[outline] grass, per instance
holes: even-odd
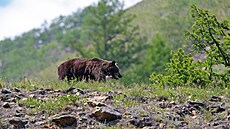
[[[117,95],[113,97],[113,101],[114,101],[113,105],[115,106],[128,107],[132,107],[139,104],[136,100],[132,100],[131,98],[127,98],[123,95]]]
[[[46,88],[54,90],[60,90],[64,91],[71,87],[83,89],[87,89],[102,92],[106,92],[113,91],[118,93],[113,97],[113,105],[116,106],[134,107],[140,104],[140,99],[145,98],[151,99],[155,100],[155,98],[164,98],[167,102],[176,101],[182,103],[188,100],[209,100],[211,96],[215,95],[216,96],[225,96],[230,99],[230,90],[227,88],[223,89],[216,87],[199,88],[189,87],[165,88],[161,88],[154,86],[142,84],[135,84],[127,86],[120,83],[108,82],[104,83],[92,82],[87,83],[83,82],[72,82],[68,83],[64,81],[58,81],[46,82],[30,80],[24,80],[24,81],[13,83],[7,83],[0,80],[0,88],[8,87],[12,89],[17,88],[25,90],[31,90],[44,89]],[[29,108],[32,104],[35,108],[32,110],[36,111],[40,110],[44,110],[49,113],[54,113],[58,111],[63,110],[64,105],[73,105],[80,101],[80,99],[82,103],[85,99],[75,95],[65,94],[63,96],[46,98],[48,100],[44,100],[36,98],[28,98],[24,100],[20,100],[19,103]],[[229,99],[226,102],[230,102]]]
[[[203,100],[207,100],[213,95],[230,97],[230,91],[228,87],[227,88],[211,87],[204,88],[188,87],[165,88],[162,88],[154,86],[143,84],[135,84],[128,86],[125,85],[120,83],[108,82],[104,83],[94,82],[84,83],[86,82],[72,82],[68,83],[64,81],[56,81],[48,82],[44,81],[24,80],[20,82],[12,83],[7,83],[0,80],[0,88],[8,87],[14,89],[12,88],[17,88],[25,90],[29,90],[46,89],[44,88],[55,90],[66,90],[71,87],[83,89],[88,89],[97,91],[102,92],[116,91],[118,93],[123,93],[114,97],[115,99],[120,100],[124,99],[124,95],[131,97],[140,97],[138,98],[145,97],[153,98],[158,97],[163,97],[170,101],[180,99],[184,97],[186,97],[192,100],[197,100],[195,99]]]
[[[32,108],[32,110],[30,112],[31,114],[40,112],[44,111],[49,114],[54,114],[60,111],[64,110],[65,107],[69,105],[74,105],[81,100],[81,97],[74,95],[65,95],[55,98],[55,97],[47,99],[40,99],[29,97],[31,98],[23,99],[18,101],[19,104],[22,105],[26,106],[28,108]]]

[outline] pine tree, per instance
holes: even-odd
[[[87,43],[93,44],[96,55],[97,56],[104,59],[115,60],[120,63],[119,67],[126,68],[130,65],[139,63],[141,60],[141,53],[144,48],[146,44],[145,38],[140,37],[137,26],[133,26],[131,23],[135,17],[133,15],[125,14],[125,10],[123,10],[123,3],[118,0],[101,0],[96,4],[87,8],[85,11],[88,13],[83,21],[84,34],[86,35],[85,39]]]

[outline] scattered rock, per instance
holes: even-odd
[[[96,101],[105,102],[107,100],[112,98],[112,96],[96,96],[92,98],[92,99]]]
[[[105,102],[106,100],[112,98],[109,96],[95,96],[91,98],[88,98],[88,100],[87,104],[92,107],[100,106],[101,107],[102,106],[106,106],[106,104],[102,102]]]
[[[21,107],[19,107],[16,109],[16,113],[19,113],[24,111],[25,110]]]
[[[61,116],[53,118],[52,121],[53,122],[54,122],[58,125],[65,127],[68,126],[72,126],[77,123],[77,121],[75,117],[76,116],[70,115],[61,115]]]
[[[7,94],[12,93],[10,89],[4,88],[3,90],[2,88],[2,93]]]
[[[197,114],[196,110],[192,110],[191,114],[192,116],[196,116]]]
[[[159,102],[158,105],[159,107],[165,109],[163,108],[167,108],[167,103],[165,102]]]
[[[21,99],[23,98],[19,95],[15,95],[15,98],[17,99]]]
[[[14,116],[19,117],[24,117],[25,115],[25,111],[22,107],[18,107],[17,109],[16,107],[16,112]]]
[[[18,92],[22,91],[20,89],[16,88],[14,88],[14,91]]]
[[[42,89],[38,91],[38,94],[45,95],[47,90]]]
[[[174,101],[170,101],[172,102],[168,103],[167,107],[170,108],[171,108],[176,105],[178,104]]]
[[[15,113],[16,118],[17,117],[21,117],[25,115],[24,113]]]
[[[103,121],[112,121],[117,119],[121,119],[122,118],[122,114],[118,112],[113,109],[106,107],[98,107],[93,111],[92,115],[93,113],[93,117],[94,115],[98,120]]]
[[[133,119],[129,121],[130,123],[140,128],[142,128],[146,126],[152,126],[154,121],[153,122],[152,118],[148,117],[134,117]]]
[[[1,118],[0,125],[4,128],[78,128],[96,128],[94,127],[105,128],[114,125],[124,128],[142,128],[146,129],[163,128],[194,128],[198,127],[203,128],[226,128],[230,127],[230,118],[229,99],[227,98],[217,96],[213,96],[208,100],[203,101],[197,100],[194,101],[190,100],[185,101],[175,100],[170,102],[170,99],[163,97],[158,97],[150,98],[146,96],[134,96],[126,95],[117,91],[101,92],[93,90],[85,90],[78,88],[71,87],[65,91],[61,90],[43,89],[27,91],[23,89],[14,88],[11,90],[7,88],[1,89],[0,96],[0,114]],[[48,117],[47,111],[42,109],[39,110],[31,109],[36,107],[32,102],[29,107],[22,103],[15,103],[19,99],[26,102],[28,98],[38,99],[44,102],[58,98],[69,93],[73,96],[80,96],[82,99],[72,101],[66,105],[63,105],[59,116]],[[206,111],[210,112],[210,121],[204,120],[204,116]],[[139,105],[124,105],[125,104],[130,104],[125,102],[133,101],[138,102]],[[112,98],[117,95],[121,95],[124,100],[112,99]],[[189,99],[186,94],[184,98]],[[200,124],[196,126],[192,125],[198,123]]]
[[[77,88],[77,91],[82,94],[85,94],[87,92],[79,88]]]
[[[210,99],[210,101],[216,102],[220,102],[221,100],[221,98],[217,96],[212,96]]]
[[[44,125],[48,122],[46,121],[38,121],[33,123],[35,123],[35,125],[40,126]]]
[[[19,117],[15,117],[9,120],[10,125],[11,124],[14,125],[15,128],[25,128],[25,125],[29,122],[26,120],[21,120],[23,119]]]
[[[165,128],[165,124],[164,123],[160,123],[159,126],[161,128]]]
[[[35,108],[35,105],[29,105],[30,108]]]
[[[29,97],[32,98],[36,98],[35,94],[30,94]]]
[[[22,98],[25,97],[26,97],[26,95],[22,93],[18,93],[17,95]]]
[[[10,104],[8,102],[4,102],[6,103],[3,103],[3,107],[6,108],[10,108]]]
[[[6,102],[10,102],[9,99],[11,99],[7,96],[1,96],[1,101]]]
[[[213,110],[212,113],[220,113],[225,111],[226,109],[224,107],[218,106],[219,107],[215,108],[214,112]]]
[[[229,129],[230,125],[230,121],[226,118],[217,118],[215,119],[210,121],[208,124],[213,128],[220,129],[218,128],[225,129]]]
[[[7,102],[14,102],[15,103],[16,102],[16,98],[12,97],[7,97],[2,101]]]
[[[72,93],[72,91],[76,88],[73,87],[71,87],[64,92],[67,93],[69,92]]]
[[[161,96],[157,98],[157,101],[166,101],[168,98]]]
[[[205,107],[206,106],[205,103],[198,101],[187,101],[190,105],[194,106],[198,106]]]
[[[167,120],[176,121],[183,121],[184,120],[183,117],[180,116],[176,114],[172,113],[163,114],[165,115],[165,118],[169,119]]]
[[[99,106],[97,107],[106,106],[106,104],[104,103],[90,100],[86,103],[90,106],[93,107]]]

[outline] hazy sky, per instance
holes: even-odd
[[[49,22],[50,21],[58,16],[63,15],[68,15],[75,11],[79,8],[83,8],[96,2],[100,0],[0,0],[0,40],[22,34],[24,32],[31,30],[32,28],[36,28],[40,27],[42,23],[46,20]],[[142,0],[124,0],[125,2],[125,8],[129,7],[141,1]]]

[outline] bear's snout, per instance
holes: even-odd
[[[114,74],[113,78],[116,79],[118,79],[122,77],[123,76],[119,73],[115,73],[117,74]]]

